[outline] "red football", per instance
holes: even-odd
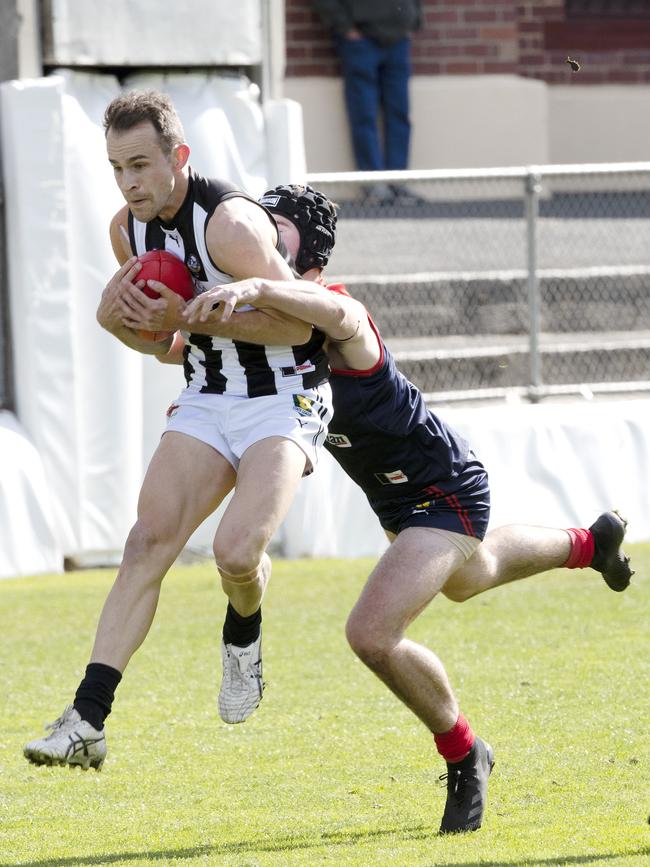
[[[183,261],[177,256],[165,250],[152,250],[138,257],[142,267],[135,280],[156,280],[164,284],[171,290],[187,301],[191,300],[194,296],[194,286],[191,273]],[[159,294],[145,284],[142,291],[150,298],[158,298]]]

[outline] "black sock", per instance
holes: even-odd
[[[229,602],[227,608],[223,629],[223,640],[225,644],[233,644],[239,647],[245,647],[256,641],[260,634],[261,628],[262,616],[260,607],[254,614],[247,616],[243,616],[239,615]]]
[[[90,723],[94,728],[99,730],[103,728],[106,717],[110,714],[115,690],[123,675],[118,670],[110,666],[99,663],[90,663],[86,668],[86,673],[77,690],[73,705],[83,719]]]

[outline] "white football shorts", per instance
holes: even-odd
[[[332,416],[331,386],[327,383],[316,388],[261,397],[247,398],[235,395],[203,393],[186,390],[169,406],[165,432],[174,431],[191,436],[213,447],[237,470],[240,460],[246,449],[260,440],[277,436],[292,440],[305,453],[307,460],[305,476],[312,472],[318,461],[318,453],[325,439],[329,422]]]

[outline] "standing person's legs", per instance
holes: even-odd
[[[389,170],[402,170],[408,168],[411,127],[410,117],[409,84],[411,73],[410,48],[411,41],[408,37],[384,49],[383,58],[379,73],[381,107],[383,112],[385,168]]]
[[[235,474],[231,464],[211,446],[184,434],[169,431],[163,437],[150,463],[140,494],[137,520],[128,537],[121,566],[101,613],[90,663],[76,693],[73,707],[67,709],[56,723],[51,736],[33,741],[25,747],[25,755],[30,761],[40,764],[68,764],[100,768],[106,752],[103,730],[104,721],[110,712],[115,690],[131,657],[146,637],[156,611],[162,579],[195,529],[218,505],[234,484]]]
[[[336,43],[343,71],[345,101],[356,166],[359,171],[378,171],[385,168],[379,133],[379,65],[381,54],[380,48],[368,39],[349,40],[341,38]]]
[[[428,528],[410,527],[401,532],[371,574],[347,622],[346,633],[352,649],[373,672],[412,710],[434,735],[436,747],[448,764],[448,797],[441,825],[442,833],[474,830],[480,827],[486,800],[487,780],[493,764],[492,749],[475,736],[459,709],[442,663],[433,652],[405,637],[406,628],[424,609],[444,585],[449,575],[458,569],[467,556],[467,537],[460,537],[460,546],[451,541],[454,535]]]

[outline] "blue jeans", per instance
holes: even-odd
[[[351,40],[339,37],[337,43],[344,79],[346,106],[357,170],[404,170],[408,163],[410,138],[409,102],[408,85],[411,72],[410,55],[410,37],[389,46],[382,46],[370,39]],[[380,141],[379,111],[383,115],[383,142]]]

